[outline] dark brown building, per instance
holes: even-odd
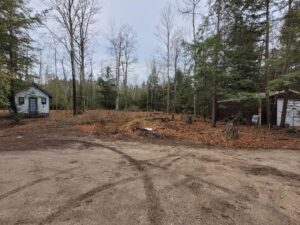
[[[217,116],[218,120],[224,120],[234,118],[237,114],[241,114],[242,118],[249,122],[251,121],[253,115],[259,115],[261,110],[261,118],[262,124],[266,123],[266,103],[265,105],[266,93],[260,93],[249,97],[238,98],[234,99],[223,100],[218,102],[218,111]],[[292,126],[300,126],[300,92],[294,90],[290,90],[287,92],[288,98],[288,106],[286,119],[286,123],[288,123]],[[270,95],[271,110],[272,118],[272,125],[279,125],[280,123],[284,97],[285,91],[278,91],[276,92],[271,92]]]

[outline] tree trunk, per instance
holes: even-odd
[[[10,104],[10,108],[14,114],[17,114],[17,108],[15,100],[15,93],[14,88],[15,84],[14,84],[15,82],[13,78],[10,83],[11,86],[10,91],[9,98]]]
[[[147,104],[146,102],[147,106],[146,104],[147,112],[149,112],[149,89],[147,86]]]
[[[62,58],[61,62],[63,74],[64,80],[64,94],[65,106],[68,110],[69,108],[68,94],[69,84],[67,80],[67,77],[65,68],[64,64],[64,60]]]
[[[118,55],[117,54],[116,67],[116,96],[115,109],[118,110],[119,110],[119,87],[120,71],[120,59]]]
[[[216,121],[217,123],[216,118],[217,120],[216,116],[217,112],[216,113],[217,109],[217,103],[216,103],[217,101],[215,95],[215,93],[212,100],[212,127],[216,127]]]
[[[151,93],[151,99],[152,111],[154,112],[156,110],[156,106],[157,104],[156,99],[154,94],[155,90],[155,87],[153,87]]]
[[[195,59],[194,70],[194,82],[193,87],[194,85],[193,90],[194,88],[193,92],[194,90],[193,101],[193,108],[194,118],[197,114],[197,94],[196,79],[196,61]]]
[[[125,111],[129,110],[128,109],[128,60],[125,65],[124,81],[124,89],[125,105]]]
[[[203,101],[203,105],[202,103],[203,107],[203,119],[205,123],[206,121],[206,95],[204,92],[203,97],[204,95]],[[204,74],[203,76],[203,88],[205,88],[206,84],[206,79]]]
[[[283,106],[281,118],[280,128],[285,128],[286,117],[287,113],[288,103],[288,96],[287,91],[289,90],[285,90]],[[291,35],[289,30],[288,38],[287,43],[286,49],[287,53],[287,55],[285,61],[284,70],[283,68],[283,73],[284,75],[288,73],[289,69],[289,63],[288,56],[290,49]],[[289,0],[288,7],[288,15],[290,14],[292,7],[292,0]],[[289,28],[290,27],[290,23],[288,23]]]
[[[286,119],[288,104],[288,95],[287,90],[284,94],[284,98],[282,111],[281,120],[280,126],[281,128],[285,128]]]
[[[271,123],[271,112],[270,99],[269,92],[267,89],[266,94],[266,108],[267,124],[269,129],[271,129],[272,124]]]
[[[193,102],[194,118],[197,114],[197,87],[196,83],[197,65],[197,60],[195,58],[195,53],[193,53],[194,57],[193,56],[194,60],[194,89]],[[193,34],[193,44],[196,44],[196,27],[195,23],[196,17],[196,6],[195,4],[193,5],[192,16]]]
[[[219,51],[220,51],[219,47],[221,39],[220,36],[220,32],[221,14],[221,0],[218,0],[217,13],[217,41],[215,49],[215,67],[216,67],[213,79],[213,84],[212,103],[212,127],[216,127],[216,122],[217,100],[217,77],[216,77],[219,70],[218,68],[219,62]]]
[[[270,37],[269,39],[270,33],[269,14],[270,14],[269,9],[270,11],[270,0],[265,0],[266,8],[266,31],[265,50],[265,64],[266,64],[268,59],[269,59],[269,47]],[[269,76],[269,69],[267,65],[264,65],[266,66],[265,70],[266,88],[266,110],[267,120],[267,124],[269,128],[270,129],[272,125],[271,122],[271,111],[269,91],[267,88],[270,79]]]
[[[176,78],[177,70],[178,57],[176,56],[175,55],[174,68],[175,73],[174,76],[174,111],[176,114],[177,99],[177,95],[176,97],[177,93],[177,76]]]
[[[72,13],[72,2],[70,1],[67,3],[69,4],[68,11],[69,9],[68,16],[69,23],[70,29],[69,28],[70,44],[70,48],[71,46],[70,53],[71,66],[72,76],[73,94],[73,114],[74,116],[77,115],[77,98],[76,83],[76,79],[75,60],[75,48],[74,41],[75,43],[74,35],[74,31]]]
[[[10,110],[12,110],[12,112],[16,114],[17,112],[17,108],[15,100],[15,86],[16,81],[15,81],[17,72],[16,61],[16,57],[14,51],[14,43],[11,42],[13,41],[10,41],[9,44],[9,59],[8,68],[12,76],[16,76],[14,77],[12,77],[10,81],[10,92],[8,98],[9,96],[10,106]],[[9,29],[9,35],[12,36],[13,36],[13,31]],[[11,40],[13,40],[11,37],[10,40]]]
[[[59,81],[58,76],[57,60],[57,53],[56,44],[54,41],[55,46],[54,47],[54,62],[55,66],[54,64],[55,68],[55,109],[58,110],[58,94],[59,96],[58,92],[59,92],[58,86],[59,84],[58,79]]]
[[[175,81],[174,88],[174,111],[176,114],[177,110],[177,81]]]
[[[80,110],[82,113],[85,109],[84,110],[84,105],[85,99],[83,95],[84,91],[85,83],[85,45],[84,43],[81,39],[80,48],[80,91],[79,89],[80,97]]]
[[[167,83],[168,81],[167,86],[167,114],[169,114],[170,102],[170,34],[168,37],[167,52]]]

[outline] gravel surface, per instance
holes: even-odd
[[[162,224],[171,225],[225,225],[229,224],[246,225],[296,225],[300,224],[300,151],[283,150],[237,150],[207,149],[198,147],[175,145],[162,145],[138,142],[104,141],[92,137],[68,136],[58,135],[54,137],[40,134],[35,146],[33,139],[22,147],[22,139],[26,137],[15,135],[16,148],[12,147],[14,142],[0,144],[0,224],[7,225],[19,224],[96,225],[128,225],[143,224],[158,225]]]

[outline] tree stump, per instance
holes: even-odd
[[[230,137],[232,139],[239,139],[239,134],[237,128],[235,127],[233,122],[229,122],[226,124],[225,131],[226,135]]]
[[[193,123],[192,118],[192,116],[188,115],[187,117],[186,115],[185,122],[187,124],[192,124]]]

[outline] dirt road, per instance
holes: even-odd
[[[20,224],[97,225],[121,225],[148,224],[155,225],[166,224],[170,225],[189,224],[209,225],[242,224],[277,225],[300,224],[300,151],[265,150],[261,151],[203,149],[190,147],[127,142],[105,142],[91,138],[79,139],[71,139],[63,138],[56,140],[55,148],[45,148],[23,151],[0,151],[0,225]]]

